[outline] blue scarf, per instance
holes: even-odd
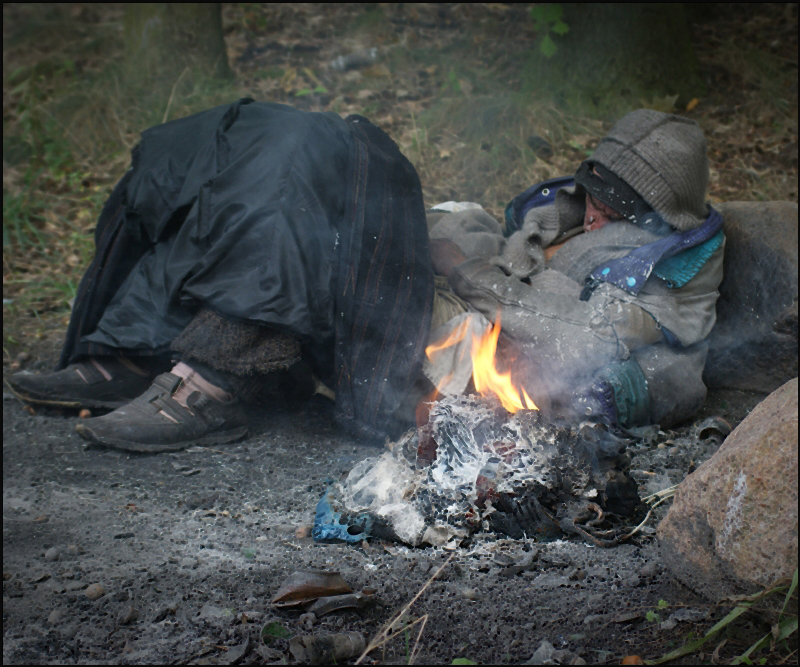
[[[720,247],[724,240],[724,234],[722,230],[723,221],[721,215],[709,205],[709,213],[704,223],[696,229],[673,234],[635,249],[624,257],[601,264],[588,275],[580,297],[581,301],[588,301],[594,291],[602,281],[610,283],[636,296],[652,273],[664,280],[670,288],[682,287],[694,277],[713,253]]]

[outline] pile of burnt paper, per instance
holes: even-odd
[[[526,410],[510,415],[499,404],[483,397],[447,397],[432,405],[428,424],[406,433],[382,455],[359,462],[343,482],[332,485],[318,504],[312,536],[318,541],[344,540],[355,543],[371,536],[415,545],[459,543],[472,533],[492,531],[517,538],[555,539],[563,534],[587,505],[621,516],[630,516],[639,503],[636,483],[625,474],[630,461],[625,452],[625,442],[601,428],[546,421],[538,411]]]

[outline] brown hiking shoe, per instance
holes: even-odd
[[[212,399],[199,392],[194,392],[187,397],[188,410],[172,398],[183,382],[182,378],[169,372],[158,376],[144,393],[128,404],[104,416],[85,420],[76,425],[76,430],[85,440],[122,450],[153,453],[178,450],[194,445],[222,444],[232,442],[247,435],[246,415],[238,400],[223,402]]]
[[[127,365],[118,359],[111,357],[103,357],[99,362],[101,367],[111,376],[111,380],[89,359],[69,366],[61,371],[37,374],[25,371],[14,374],[9,380],[12,391],[25,402],[57,407],[76,408],[114,409],[125,405],[145,391],[153,381],[154,374],[141,370],[135,371],[133,364]]]

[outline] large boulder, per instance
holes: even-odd
[[[798,374],[797,302],[798,298],[798,204],[786,201],[769,202],[733,202],[715,205],[723,217],[726,242],[723,277],[717,309],[718,320],[709,337],[709,352],[703,378],[708,387],[728,388],[770,392]]]
[[[665,561],[677,579],[715,601],[729,595],[754,592],[782,577],[791,576],[798,563],[798,381],[796,377],[768,396],[730,435],[715,454],[679,485],[672,506],[656,531]]]

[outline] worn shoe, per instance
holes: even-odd
[[[172,397],[183,383],[183,379],[171,373],[165,373],[158,376],[144,393],[128,404],[104,416],[85,420],[76,425],[76,431],[86,440],[122,450],[153,453],[178,450],[194,445],[222,444],[235,441],[247,435],[246,416],[240,403],[235,399],[228,402],[216,401],[199,392],[192,392],[186,400],[187,408],[181,405]]]
[[[102,357],[101,368],[106,371],[105,375],[90,359],[79,363],[73,364],[58,372],[35,374],[25,370],[15,374],[8,380],[11,388],[18,397],[29,403],[68,408],[114,409],[125,405],[145,391],[152,383],[154,375],[141,369],[135,370],[121,361],[111,357]]]

